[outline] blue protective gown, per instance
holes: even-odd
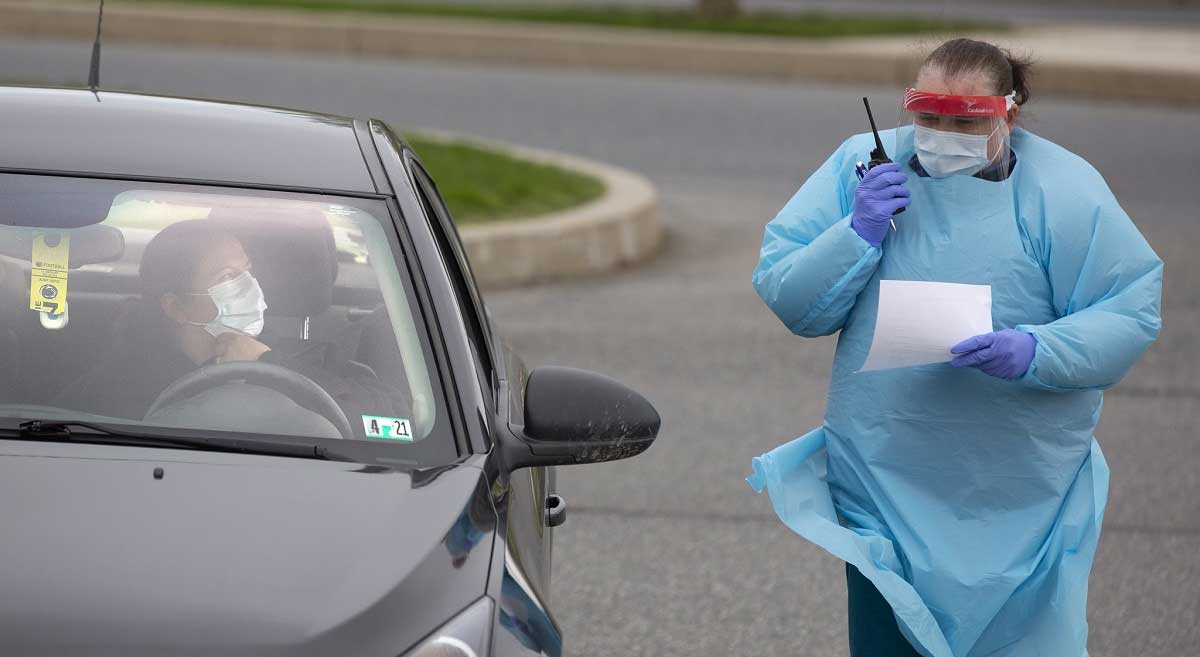
[[[905,636],[927,657],[1085,657],[1087,585],[1107,497],[1109,470],[1092,433],[1101,413],[1102,389],[1117,383],[1159,333],[1162,263],[1115,199],[1100,175],[1079,156],[1020,128],[1010,138],[1017,162],[1008,182],[998,183],[967,176],[919,178],[905,165],[913,201],[881,248],[873,248],[851,229],[856,160],[867,161],[874,142],[869,134],[850,138],[818,169],[767,227],[754,282],[761,297],[791,331],[807,338],[840,332],[823,426],[754,460],[750,485],[768,489],[777,514],[791,529],[860,569],[889,601]],[[994,330],[1016,328],[1037,336],[1036,355],[1026,375],[1015,382],[993,378],[974,368],[956,369],[946,363],[857,374],[872,340],[881,278],[992,285]],[[895,160],[907,163],[912,153],[898,153]]]

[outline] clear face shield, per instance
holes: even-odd
[[[1009,111],[1015,106],[1013,93],[1008,96],[966,96],[932,93],[906,88],[897,133],[895,161],[912,169],[915,173],[937,179],[959,176],[974,177],[989,181],[1007,180],[1011,165],[1010,132],[1008,122]]]

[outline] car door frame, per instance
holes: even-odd
[[[527,576],[532,586],[543,600],[549,599],[550,574],[553,528],[547,524],[546,510],[552,491],[553,468],[538,467],[512,472],[509,484],[511,496],[509,519],[513,542],[517,544],[516,557],[529,572]],[[477,321],[486,353],[477,355],[487,360],[489,380],[481,383],[485,389],[490,386],[495,410],[511,401],[505,397],[517,391],[508,385],[500,385],[501,380],[507,378],[504,372],[506,364],[495,358],[496,354],[505,355],[508,351],[496,338],[490,326],[488,314],[471,271],[464,245],[434,180],[416,155],[412,154],[407,162],[421,193],[427,195],[438,225],[454,257],[448,267],[459,267],[453,275],[460,276],[470,298],[463,302],[470,321]],[[498,431],[507,428],[509,421],[497,421],[494,425]]]
[[[428,253],[421,252],[422,265],[436,268],[437,287],[441,293],[433,295],[445,307],[441,316],[450,319],[454,327],[442,323],[443,334],[452,334],[455,356],[450,374],[455,382],[476,453],[489,454],[487,463],[496,491],[497,510],[505,527],[506,561],[520,566],[524,577],[543,604],[549,600],[553,529],[546,524],[546,507],[556,479],[554,468],[527,468],[528,472],[508,472],[492,447],[500,437],[499,432],[512,433],[509,420],[523,421],[509,415],[523,413],[524,366],[492,329],[489,316],[470,271],[464,246],[433,179],[414,151],[382,122],[370,121],[371,134],[411,232],[421,232],[421,242],[428,242]],[[471,349],[467,325],[474,318],[487,342],[484,349]],[[474,354],[483,353],[489,360],[490,381],[482,382]],[[427,211],[420,199],[422,178],[429,182],[431,211]],[[469,298],[461,302],[452,282],[456,274],[465,283]],[[442,231],[447,247],[438,244],[437,231]],[[411,226],[419,218],[425,225]],[[456,374],[472,370],[472,375]]]
[[[434,229],[421,204],[416,186],[405,158],[406,145],[381,121],[373,120],[368,123],[370,143],[363,144],[364,156],[370,158],[368,151],[377,158],[394,192],[397,230],[407,233],[414,250],[412,260],[421,273],[430,307],[431,335],[445,355],[447,361],[442,364],[442,374],[463,456],[486,453],[490,450],[494,411],[489,399],[494,399],[493,391],[483,391],[477,376],[464,376],[464,372],[475,372],[474,356],[465,327],[465,309],[461,307],[451,281],[449,262],[434,238]]]

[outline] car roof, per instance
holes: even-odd
[[[355,122],[349,118],[284,109],[201,100],[104,91],[0,86],[0,168],[230,183],[252,186],[287,187],[366,193],[377,192],[355,134]]]

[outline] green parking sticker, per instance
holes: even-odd
[[[363,415],[362,417],[365,434],[367,438],[372,438],[412,442],[413,438],[409,419]]]

